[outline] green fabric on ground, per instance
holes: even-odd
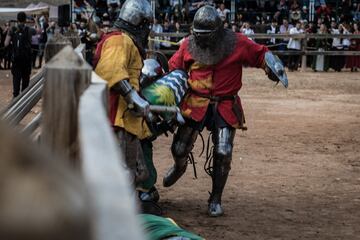
[[[149,172],[149,177],[143,182],[138,185],[144,190],[150,190],[155,184],[157,180],[157,172],[155,167],[153,163],[153,146],[151,141],[147,140],[142,140],[141,143],[142,148],[145,162],[147,168]]]
[[[174,222],[167,218],[157,216],[149,214],[140,214],[142,225],[144,229],[147,234],[148,240],[160,240],[166,238],[168,238],[174,236],[180,236],[188,238],[191,240],[203,240],[205,239],[201,237],[185,230],[176,225]]]

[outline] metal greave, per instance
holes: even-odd
[[[191,151],[199,133],[199,131],[190,127],[186,125],[180,125],[174,137],[173,142],[171,147],[171,151],[175,162],[175,167],[182,168],[187,164],[188,155]]]
[[[231,166],[233,142],[236,130],[234,128],[227,127],[214,130],[212,139],[214,144],[213,155],[214,159],[213,160],[213,165],[212,186],[212,190],[209,202],[213,202],[221,204],[221,199],[222,195],[228,176]]]

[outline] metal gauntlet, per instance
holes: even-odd
[[[128,80],[123,80],[113,85],[112,90],[118,93],[123,96],[128,104],[129,109],[132,109],[138,115],[147,117],[151,114],[149,108],[149,103],[141,97],[139,95],[137,91],[133,89]]]

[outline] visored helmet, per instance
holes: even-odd
[[[218,13],[215,8],[207,5],[200,8],[196,13],[194,17],[193,24],[193,34],[198,45],[203,48],[210,47],[216,43],[216,42],[221,36],[223,28],[223,24],[221,19]]]
[[[150,25],[153,19],[153,14],[151,6],[148,0],[126,0],[122,7],[119,15],[117,20],[115,21],[114,26],[130,34],[135,41],[136,41],[137,45],[142,53],[143,57],[146,55],[144,50],[147,46],[149,33],[150,33]]]
[[[142,72],[140,78],[140,84],[142,88],[143,88],[149,85],[164,74],[164,71],[162,67],[159,62],[154,59],[147,59],[145,60],[144,61],[144,65],[141,72]]]
[[[126,0],[122,7],[119,15],[118,18],[134,26],[139,26],[145,24],[149,24],[151,23],[153,18],[153,14],[151,6],[148,0]]]

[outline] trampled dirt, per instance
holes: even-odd
[[[280,85],[276,86],[266,78],[261,70],[244,69],[243,88],[240,92],[246,116],[248,131],[238,131],[235,140],[232,168],[223,198],[225,214],[222,218],[211,218],[206,215],[208,193],[211,189],[211,180],[203,171],[204,157],[197,157],[203,147],[200,139],[196,142],[195,151],[199,179],[194,179],[192,168],[188,168],[184,176],[171,188],[163,188],[161,184],[163,176],[172,163],[170,148],[172,138],[161,137],[154,144],[155,151],[154,156],[159,175],[158,186],[161,196],[160,205],[164,208],[166,215],[174,219],[180,225],[208,239],[308,239],[339,240],[360,239],[360,73],[327,73],[297,72],[289,73],[289,89],[285,89]],[[11,79],[5,77],[8,72],[0,71],[0,107],[4,106],[11,100]]]

